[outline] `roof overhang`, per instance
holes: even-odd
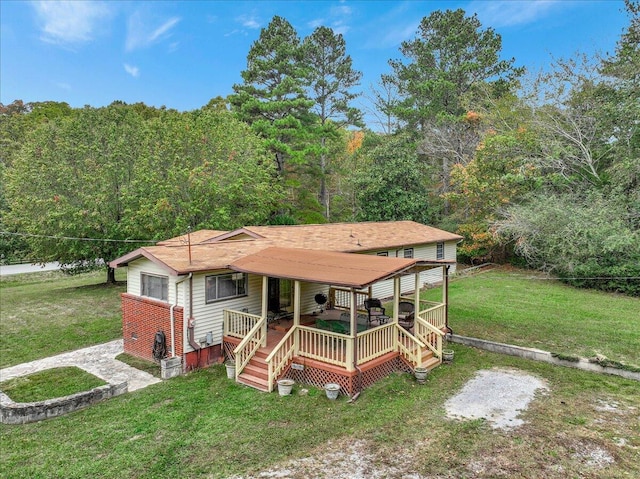
[[[361,254],[334,252],[293,248],[270,247],[237,260],[229,265],[229,269],[240,272],[272,277],[361,289],[380,281],[408,272],[417,268],[420,270],[443,265],[429,263],[416,259],[395,258]]]

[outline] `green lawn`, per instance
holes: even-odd
[[[89,390],[106,384],[103,380],[75,366],[48,369],[24,376],[17,377],[0,383],[0,389],[14,401],[20,403],[42,401],[62,397]]]
[[[367,390],[351,405],[343,398],[330,403],[321,391],[311,387],[307,395],[299,395],[299,384],[287,398],[259,392],[229,381],[222,364],[150,386],[61,417],[27,425],[0,425],[0,478],[227,478],[237,474],[245,478],[285,461],[333,451],[359,440],[364,442],[373,469],[396,468],[388,477],[405,477],[412,473],[428,477],[457,478],[619,478],[640,477],[638,412],[640,408],[640,382],[503,356],[454,344],[455,363],[434,369],[425,386],[420,386],[407,374],[394,374]],[[638,352],[632,346],[640,331],[634,319],[639,300],[570,289],[556,282],[527,280],[527,275],[497,272],[454,281],[451,286],[451,325],[457,333],[575,354],[590,355],[592,349],[613,358],[638,364]],[[34,358],[119,337],[119,288],[98,286],[102,275],[2,283],[1,346],[15,357]],[[479,370],[496,367],[514,368],[536,375],[548,383],[549,392],[538,397],[523,414],[526,424],[512,432],[495,432],[484,420],[456,421],[445,418],[445,402]],[[323,477],[321,468],[308,473],[289,477]],[[39,297],[48,305],[38,319]],[[85,332],[81,336],[68,333],[77,328]],[[5,299],[15,308],[6,312]],[[597,313],[588,306],[595,302]],[[543,343],[539,331],[546,331]]]
[[[10,276],[0,279],[0,368],[6,367],[76,349],[117,339],[122,335],[120,293],[126,290],[125,284],[105,285],[106,274],[102,271],[74,276],[67,276],[60,272],[49,272]],[[118,270],[117,280],[123,281],[127,274]]]
[[[0,478],[23,478],[225,478],[234,474],[249,475],[288,459],[298,459],[322,451],[339,451],[340,445],[362,440],[381,468],[397,459],[405,473],[416,472],[428,477],[521,478],[607,477],[614,478],[639,477],[640,431],[637,427],[637,412],[640,408],[640,387],[637,382],[517,359],[455,345],[456,361],[432,372],[425,386],[418,386],[408,374],[395,374],[366,390],[353,405],[343,398],[330,403],[322,391],[312,388],[307,395],[298,395],[299,385],[291,396],[281,397],[240,386],[227,379],[222,364],[120,396],[68,415],[38,423],[16,426],[0,426],[3,452],[0,456]],[[482,420],[458,422],[445,418],[444,402],[481,368],[514,367],[535,374],[547,381],[550,391],[534,402],[524,416],[528,424],[511,433],[495,432]],[[590,465],[582,450],[610,455],[615,461],[604,470]],[[485,466],[486,474],[472,474],[473,467]],[[497,467],[507,474],[496,474]]]
[[[640,366],[640,299],[590,290],[576,289],[536,273],[510,269],[498,269],[492,271],[455,279],[450,283],[449,304],[449,324],[456,334],[539,349],[572,356],[592,357],[599,353],[625,364]],[[439,289],[425,291],[423,297],[438,301],[442,295]]]

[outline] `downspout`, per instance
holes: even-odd
[[[201,348],[199,344],[195,342],[194,335],[195,323],[195,319],[192,314],[193,308],[193,274],[189,273],[189,317],[187,331],[187,336],[190,346],[196,351],[198,351],[198,367],[200,358],[199,356],[199,352]]]
[[[175,348],[175,317],[174,310],[178,305],[178,285],[184,282],[188,277],[187,275],[175,283],[175,293],[174,302],[170,308],[171,340],[172,358],[176,357]]]

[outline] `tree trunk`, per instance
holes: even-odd
[[[107,284],[114,284],[116,283],[115,274],[115,269],[109,266],[107,266]]]

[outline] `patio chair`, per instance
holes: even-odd
[[[364,301],[365,310],[366,308],[368,315],[368,321],[370,325],[374,321],[381,325],[388,317],[385,313],[385,309],[382,305],[381,301],[376,298],[369,298]]]
[[[406,301],[400,301],[398,305],[398,324],[402,327],[408,331],[414,326],[415,312],[415,307],[413,303]]]

